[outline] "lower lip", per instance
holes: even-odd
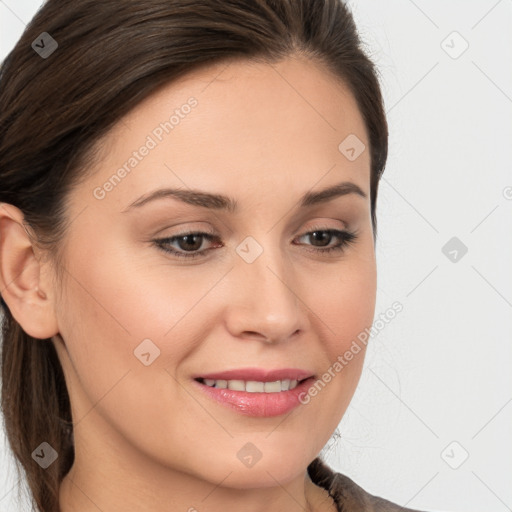
[[[218,402],[243,414],[256,417],[269,417],[278,416],[289,412],[301,404],[299,397],[307,392],[313,381],[313,376],[299,384],[294,389],[290,390],[272,393],[238,391],[227,389],[211,387],[194,380],[195,385],[199,386],[202,392]]]

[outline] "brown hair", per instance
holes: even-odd
[[[96,150],[101,139],[117,121],[158,88],[203,65],[235,59],[257,60],[272,63],[294,54],[302,54],[321,64],[350,89],[355,98],[367,128],[371,161],[371,210],[374,238],[376,234],[375,208],[379,180],[386,162],[388,131],[376,70],[362,47],[351,13],[341,0],[60,0],[46,0],[0,67],[0,201],[14,205],[23,212],[24,222],[35,234],[34,242],[46,249],[59,270],[59,250],[70,220],[66,216],[66,200],[71,189],[78,184],[97,155]],[[2,300],[4,311],[1,373],[2,379],[1,403],[8,440],[17,461],[19,471],[24,471],[34,505],[42,512],[59,511],[59,485],[74,461],[70,402],[62,369],[52,341],[35,339],[24,332]],[[45,440],[59,453],[57,460],[45,470],[32,460],[32,453]],[[41,40],[44,31],[58,43],[56,50],[44,59],[31,44]]]

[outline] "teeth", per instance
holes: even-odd
[[[245,385],[244,381],[240,380],[229,380],[228,382],[227,380],[227,385],[228,389],[232,390],[241,391],[245,391]]]
[[[265,391],[264,386],[266,385],[262,382],[252,381],[247,381],[245,384],[244,390],[248,392],[263,392]]]
[[[273,382],[265,382],[264,387],[264,392],[267,393],[272,393],[279,392],[282,390],[282,386],[281,381],[277,381]]]
[[[203,379],[203,383],[208,386],[211,387],[240,391],[273,393],[290,390],[294,389],[298,384],[298,380],[293,380],[287,379],[271,382],[250,381],[236,380],[225,380]]]

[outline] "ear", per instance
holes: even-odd
[[[12,315],[26,333],[34,338],[43,339],[50,338],[58,332],[57,320],[55,315],[52,284],[47,266],[41,262],[38,256],[40,252],[33,243],[33,237],[28,231],[24,221],[24,216],[21,210],[7,203],[0,203],[0,292]]]

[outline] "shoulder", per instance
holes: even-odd
[[[421,512],[414,509],[405,508],[380,497],[372,495],[365,490],[348,477],[340,473],[335,472],[318,457],[308,466],[308,474],[313,482],[327,490],[335,502],[340,512],[414,512]]]

